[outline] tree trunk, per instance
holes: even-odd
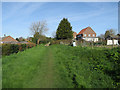
[[[37,41],[37,44],[39,44],[40,40],[39,38]]]
[[[112,41],[113,46],[114,48],[114,38]]]

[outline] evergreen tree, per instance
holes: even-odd
[[[57,39],[68,39],[71,38],[69,39],[73,38],[73,34],[72,27],[68,20],[65,18],[63,18],[63,21],[62,19],[57,29],[56,36]]]
[[[20,41],[18,40],[20,39],[16,38],[17,41]]]

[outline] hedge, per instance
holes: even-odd
[[[31,48],[35,46],[35,44],[18,44],[20,45],[16,44],[2,44],[2,54],[3,56],[8,55],[15,53],[18,53],[19,51],[23,51],[29,48]]]
[[[51,45],[56,44],[64,44],[68,45],[72,44],[72,40],[70,39],[65,39],[61,40],[53,40],[51,41]]]

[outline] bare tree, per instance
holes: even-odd
[[[44,33],[48,31],[48,30],[46,21],[40,21],[32,23],[31,28],[30,26],[30,30],[33,36],[33,41],[34,43],[39,44],[39,42],[45,40],[45,38],[46,38],[44,34],[46,34]]]
[[[116,30],[112,29],[110,29],[106,31],[105,34],[105,39],[110,36],[111,37],[117,36],[116,35]]]
[[[39,35],[44,35],[44,33],[48,31],[47,25],[46,21],[40,21],[36,22],[32,23],[32,24],[30,28],[30,30],[32,34],[33,35],[37,33],[39,33]]]
[[[112,29],[109,30],[111,36],[115,36],[116,34],[116,30]]]
[[[52,33],[52,37],[55,38],[56,38],[56,31],[53,31]]]
[[[102,39],[106,38],[105,37],[105,35],[104,34],[100,34],[98,37]]]
[[[21,37],[19,37],[18,40],[21,41],[25,41],[25,38]]]
[[[110,29],[106,31],[105,34],[105,39],[110,38],[112,39],[112,44],[114,48],[114,38],[112,38],[116,36],[116,30],[112,29]]]

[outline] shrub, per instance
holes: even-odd
[[[61,40],[53,40],[51,41],[51,45],[56,44],[62,44],[69,45],[73,42],[72,41],[71,39],[65,39]]]
[[[11,44],[3,44],[2,47],[2,55],[10,55],[11,51]]]
[[[23,51],[27,48],[26,45],[27,44],[21,44],[19,47],[19,51]]]
[[[11,44],[10,47],[10,53],[17,53],[19,50],[19,46],[16,44]]]
[[[14,53],[18,53],[19,51],[23,51],[27,49],[28,48],[32,48],[32,47],[36,45],[34,44],[19,44],[21,45],[15,44],[3,44],[2,47],[2,55],[4,56],[5,55],[9,55]]]

